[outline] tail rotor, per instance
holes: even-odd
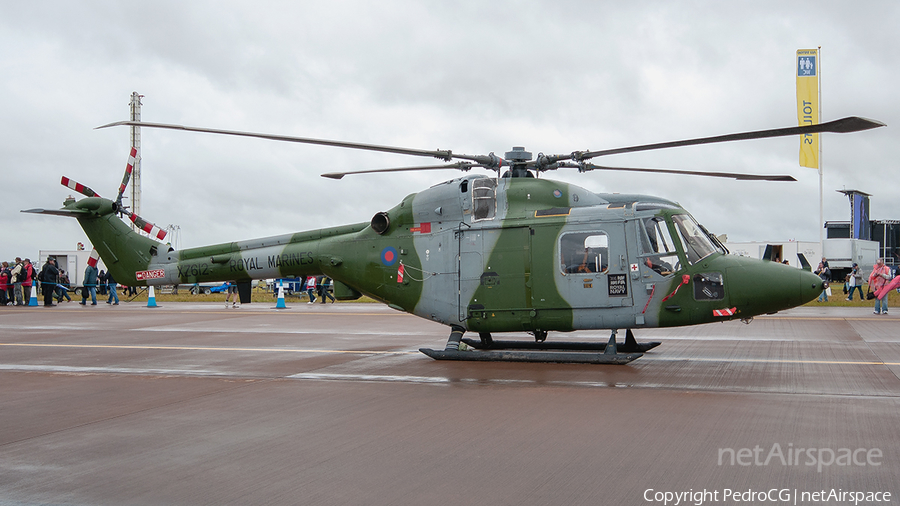
[[[117,208],[121,214],[127,216],[132,223],[150,236],[162,241],[168,233],[152,223],[148,222],[132,212],[127,210],[122,203],[123,195],[131,178],[137,155],[137,151],[135,147],[131,147],[129,156],[122,182],[120,185],[116,201]]]
[[[161,241],[166,237],[167,232],[130,211],[122,204],[122,199],[126,188],[131,178],[137,154],[136,148],[132,146],[126,167],[124,176],[115,201],[115,209],[122,215],[127,216],[130,221],[138,228],[146,233],[151,237]],[[67,177],[63,176],[61,180],[61,184],[79,193],[88,197],[101,197],[95,192],[90,188],[75,181]]]

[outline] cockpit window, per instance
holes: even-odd
[[[681,267],[674,240],[669,232],[668,226],[664,218],[659,215],[641,220],[642,231],[641,236],[641,244],[642,262],[653,270],[662,275],[667,276],[677,271]]]
[[[495,215],[496,203],[496,181],[491,178],[481,178],[472,180],[472,197],[474,210],[473,215],[474,221],[493,219]]]
[[[609,237],[605,232],[597,231],[595,232],[577,232],[563,234],[560,239],[560,251],[561,269],[563,273],[574,274],[607,273],[609,264]]]
[[[717,251],[717,249],[707,235],[695,221],[689,215],[683,214],[673,215],[673,221],[680,240],[684,248],[688,262],[693,265],[704,258]]]

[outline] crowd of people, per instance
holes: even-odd
[[[303,287],[301,294],[306,293],[309,298],[308,304],[312,304],[319,300],[324,304],[330,299],[332,303],[336,302],[335,298],[332,294],[330,288],[332,284],[331,278],[323,275],[315,276],[309,275],[305,280],[301,281]],[[240,308],[239,290],[236,281],[227,282],[225,308]],[[275,288],[276,299],[279,289]]]
[[[306,277],[305,288],[309,298],[308,304],[314,303],[317,299],[316,294],[320,300],[322,304],[326,304],[326,297],[331,299],[331,303],[335,303],[335,299],[328,289],[329,284],[331,284],[331,279],[324,276],[311,276]]]
[[[44,307],[53,307],[65,300],[70,303],[72,299],[69,293],[72,287],[68,273],[57,265],[57,259],[51,256],[39,269],[27,258],[23,259],[18,257],[12,262],[0,262],[0,306],[28,306],[33,293],[42,295]],[[119,304],[116,282],[110,273],[99,272],[96,266],[87,265],[83,282],[81,305],[86,305],[87,298],[91,297],[92,305],[96,305],[97,292],[108,296],[107,304],[115,305]]]
[[[44,307],[55,306],[65,298],[67,302],[73,301],[68,292],[72,287],[66,270],[60,269],[54,257],[48,257],[45,264],[38,270],[28,258],[22,259],[18,257],[12,263],[4,261],[0,266],[0,306],[25,306],[29,304],[33,289],[42,294]],[[864,298],[875,301],[874,314],[888,314],[888,293],[895,288],[900,292],[900,273],[894,272],[880,257],[867,279],[868,291]],[[94,265],[88,265],[84,273],[81,305],[86,305],[89,297],[93,306],[97,306],[97,294],[108,295],[107,304],[119,305],[118,286],[111,273],[101,271]],[[305,286],[311,304],[317,300],[316,295],[324,304],[327,298],[336,301],[327,288],[331,280],[323,276],[308,276]],[[846,300],[852,301],[855,290],[859,295],[859,300],[863,299],[863,276],[858,265],[853,262],[851,271],[844,280],[844,291],[847,295]],[[826,282],[826,289],[819,295],[818,302],[827,302],[830,289],[827,284],[831,279],[832,274],[827,259],[823,257],[814,273]],[[225,306],[238,307],[237,285],[232,283],[228,290]]]
[[[874,314],[888,314],[888,293],[895,288],[900,292],[900,266],[897,273],[890,267],[886,265],[883,258],[878,258],[868,278],[864,277],[857,263],[852,263],[851,271],[845,276],[843,289],[847,301],[853,301],[854,292],[859,293],[859,300],[875,300]],[[817,299],[818,302],[827,302],[831,291],[829,284],[832,280],[832,273],[827,260],[824,256],[814,272],[825,282],[825,288]],[[868,284],[868,291],[864,297],[863,293],[864,279]]]

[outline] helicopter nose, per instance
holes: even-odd
[[[804,304],[818,298],[821,293],[824,289],[824,282],[819,276],[810,272],[802,271],[800,277],[800,291],[802,300],[801,304]]]
[[[751,316],[776,312],[802,305],[817,298],[823,289],[823,281],[812,273],[777,263],[752,259],[741,258],[737,264],[727,270],[728,283],[732,286],[731,297],[734,304],[741,309],[744,315]]]

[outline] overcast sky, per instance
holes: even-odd
[[[58,207],[71,191],[58,184],[62,174],[114,197],[128,158],[128,128],[93,129],[102,124],[127,119],[131,92],[143,94],[143,120],[479,154],[503,153],[516,144],[536,153],[565,153],[796,125],[795,50],[821,46],[823,122],[854,114],[884,121],[889,127],[863,133],[823,136],[826,220],[849,220],[849,202],[836,189],[850,188],[872,193],[871,217],[900,220],[900,174],[897,169],[900,110],[897,98],[900,9],[899,2],[746,2],[478,1],[416,2],[382,1],[1,2],[0,10],[0,167],[5,183],[0,201],[0,259],[38,255],[38,250],[71,249],[87,239],[74,219],[19,213],[21,209]],[[460,174],[453,171],[355,176],[338,181],[321,178],[320,173],[433,163],[430,159],[205,134],[142,129],[143,217],[161,226],[180,226],[177,246],[184,248],[366,221],[376,212],[391,208],[407,195]],[[685,176],[561,171],[548,175],[599,192],[646,193],[678,201],[711,231],[735,241],[819,240],[818,173],[798,165],[799,137],[681,148],[595,159],[600,164],[794,175],[797,183],[746,182]]]

